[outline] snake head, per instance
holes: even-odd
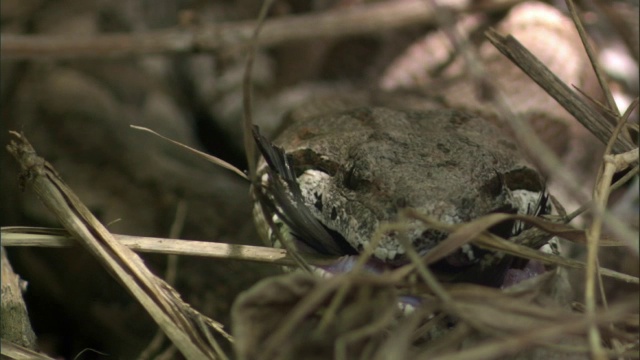
[[[272,192],[280,193],[270,198],[277,199],[274,208],[295,237],[308,247],[329,255],[359,253],[368,245],[382,224],[396,221],[401,209],[412,208],[439,221],[450,224],[463,223],[493,212],[536,214],[548,212],[544,182],[540,174],[524,162],[517,149],[495,126],[479,117],[454,110],[404,111],[372,107],[363,107],[300,120],[289,126],[271,145],[262,137],[258,142],[266,162],[261,168]],[[400,245],[397,232],[386,232],[372,252],[377,259],[391,266],[400,266],[408,262],[405,249]],[[446,238],[446,234],[413,221],[407,234],[412,245],[423,256]],[[445,265],[456,268],[469,266],[477,262],[480,255],[477,249],[467,246],[443,260]],[[495,227],[490,230],[508,239],[522,230],[522,223],[512,222]]]

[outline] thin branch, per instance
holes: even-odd
[[[616,181],[611,187],[611,191],[617,190],[634,178],[639,172],[639,168],[640,167],[636,166],[626,174]],[[593,201],[591,200],[584,204],[579,208],[566,216],[565,216],[564,220],[565,224],[570,222],[577,217],[593,206]]]
[[[588,241],[587,252],[587,265],[585,273],[585,288],[584,292],[586,311],[587,317],[591,323],[589,329],[589,342],[591,353],[594,359],[605,359],[601,342],[602,340],[600,332],[594,320],[597,306],[596,295],[596,288],[597,284],[601,284],[601,279],[598,275],[598,242],[600,237],[603,220],[602,216],[596,214],[587,232]],[[610,192],[610,187],[611,181],[615,172],[615,167],[612,163],[605,160],[604,167],[601,171],[599,181],[594,190],[594,203],[600,214],[604,212]]]
[[[129,126],[134,129],[143,131],[148,132],[157,136],[164,140],[191,152],[200,157],[208,161],[233,172],[242,178],[248,180],[247,176],[240,170],[234,166],[227,162],[221,159],[190,147],[181,143],[164,136],[148,128],[134,125]]]
[[[22,359],[45,360],[52,360],[55,359],[45,354],[39,353],[35,351],[19,345],[4,339],[0,339],[0,353],[2,356],[2,358],[13,359]]]
[[[636,163],[638,158],[638,148],[619,155],[611,155],[612,149],[631,113],[631,109],[637,105],[635,101],[624,116],[620,117],[611,137],[608,142],[605,150],[604,161],[599,170],[597,179],[593,194],[595,209],[598,210],[587,232],[587,265],[585,273],[585,288],[584,293],[587,318],[591,323],[589,329],[589,344],[592,357],[596,359],[606,359],[604,352],[600,331],[595,323],[595,317],[597,305],[596,296],[596,285],[600,284],[602,291],[602,280],[598,260],[599,243],[603,222],[603,214],[606,208],[611,190],[611,185],[614,174],[624,169],[631,164]],[[602,297],[603,302],[606,306],[606,298]],[[630,158],[628,154],[633,154]],[[617,158],[621,159],[616,162]]]
[[[605,96],[609,110],[617,116],[621,115],[614,100],[604,72],[599,64],[596,54],[587,37],[587,35],[574,3],[572,0],[565,0],[576,28],[581,39],[584,48],[588,56],[600,86]]]
[[[243,21],[242,22],[211,24],[189,27],[182,27],[142,33],[107,34],[91,36],[45,35],[25,35],[3,34],[0,43],[0,55],[4,59],[97,58],[131,56],[148,54],[171,53],[214,52],[241,49],[247,47],[256,28],[256,21]],[[356,6],[308,15],[292,16],[272,19],[266,22],[256,45],[266,47],[293,41],[301,41],[318,38],[331,38],[373,33],[379,33],[393,29],[423,24],[433,23],[436,18],[435,14],[420,0],[393,1]],[[452,5],[454,11],[468,11],[472,10],[497,11],[507,8],[523,0],[495,0],[485,2],[474,9],[462,2]]]
[[[203,321],[228,339],[231,337],[223,330],[221,325],[199,313],[182,301],[173,288],[151,273],[140,258],[129,249],[121,245],[105,227],[93,215],[58,175],[53,166],[37,155],[35,150],[24,136],[11,130],[12,140],[6,148],[21,166],[21,187],[29,186],[77,242],[83,245],[105,269],[128,290],[187,358],[210,359],[226,359],[225,355],[210,345],[197,327],[197,321]]]
[[[163,238],[143,237],[113,234],[115,238],[123,245],[137,252],[150,253],[173,254],[187,256],[194,256],[243,261],[250,261],[267,264],[289,266],[296,266],[297,262],[289,256],[284,249],[245,245],[236,245],[216,242],[183,240]],[[70,247],[76,245],[75,241],[67,236],[64,232],[51,233],[52,229],[45,229],[47,233],[34,233],[31,228],[19,227],[3,227],[1,233],[3,246],[46,247]],[[585,264],[578,261],[540,252],[521,245],[499,240],[493,235],[489,241],[482,235],[475,244],[491,250],[522,256],[522,251],[526,251],[526,255],[547,264],[553,264],[578,269],[585,269]],[[603,275],[629,283],[638,283],[638,278],[604,268],[600,270]],[[305,259],[309,264],[317,266],[327,265],[332,262],[332,258],[312,258],[307,255]],[[399,273],[397,279],[404,277],[411,269],[404,267],[398,269]],[[402,230],[403,228],[389,226],[384,229],[392,230]],[[454,231],[452,227],[448,226],[442,230]],[[417,212],[412,215],[418,216]]]
[[[142,237],[134,236],[113,234],[116,239],[123,245],[138,252],[172,254],[181,255],[207,257],[224,259],[241,260],[290,266],[295,264],[294,260],[288,257],[285,250],[266,247],[199,241],[181,240],[165,238]],[[62,247],[68,247],[78,245],[75,240],[64,234],[37,234],[29,233],[29,228],[13,227],[2,228],[2,246]]]
[[[510,59],[572,115],[597,137],[603,144],[607,143],[613,132],[614,125],[565,84],[510,34],[506,37],[491,29],[487,31],[487,37],[500,52]],[[619,137],[613,148],[615,153],[620,153],[634,149],[636,145],[626,138]]]
[[[244,147],[247,159],[249,180],[252,182],[253,186],[257,186],[259,182],[256,172],[256,146],[253,138],[252,97],[253,90],[252,73],[254,60],[258,45],[258,39],[261,39],[260,32],[265,24],[267,15],[269,10],[273,4],[273,0],[267,0],[262,5],[252,37],[248,53],[244,72],[242,85],[243,97],[243,119],[242,123]]]

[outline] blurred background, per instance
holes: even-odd
[[[0,66],[0,94],[2,117],[0,144],[8,144],[7,130],[22,131],[40,154],[49,161],[88,207],[113,233],[168,238],[172,224],[180,219],[178,207],[185,207],[184,222],[176,236],[185,239],[260,245],[251,217],[252,205],[248,183],[232,173],[204,161],[153,136],[130,128],[130,124],[148,127],[171,138],[224,159],[242,170],[246,169],[241,130],[242,84],[246,53],[242,48],[229,46],[213,51],[174,52],[169,48],[145,55],[110,55],[97,49],[95,55],[78,56],[65,54],[65,48],[50,41],[48,55],[42,56],[35,52],[17,58],[3,50]],[[72,359],[84,349],[96,349],[111,358],[138,358],[158,329],[138,304],[80,247],[64,249],[8,248],[8,257],[14,269],[28,284],[24,295],[40,349],[51,356]],[[312,96],[322,96],[352,88],[400,88],[425,83],[394,81],[402,73],[424,72],[419,63],[429,56],[404,52],[422,42],[432,44],[437,24],[425,23],[337,38],[311,37],[303,40],[277,42],[258,51],[254,67],[254,118],[267,135],[272,134],[283,114]],[[123,33],[124,38],[161,30],[171,33],[198,32],[201,27],[256,19],[262,0],[158,1],[3,0],[0,4],[1,36],[17,34],[69,38]],[[638,1],[578,1],[584,10],[585,21],[612,81],[616,98],[623,107],[638,95]],[[174,284],[186,302],[212,318],[229,325],[228,311],[236,295],[263,277],[280,272],[276,267],[242,262],[179,257]],[[30,191],[20,192],[17,165],[5,150],[0,153],[0,226],[60,226]],[[276,0],[268,19],[314,14],[382,2],[355,0]],[[475,12],[472,28],[477,31],[504,18],[512,4],[488,0],[473,2],[486,7]],[[637,183],[613,195],[618,214],[638,229]],[[155,273],[163,276],[167,266],[167,256],[144,254],[145,261]],[[615,252],[613,265],[638,276],[635,260]],[[597,159],[589,155],[583,166],[585,185],[591,183]],[[447,53],[447,49],[431,47],[425,53]],[[102,355],[85,353],[78,358],[98,358]],[[564,12],[564,1],[550,2]],[[453,1],[459,9],[466,6],[464,1]]]

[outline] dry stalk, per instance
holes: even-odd
[[[199,321],[203,321],[220,333],[226,335],[219,324],[199,313],[182,301],[175,290],[148,270],[140,258],[129,249],[119,243],[115,238],[91,213],[87,208],[62,180],[52,166],[39,156],[25,137],[15,132],[11,132],[15,139],[6,147],[19,163],[23,172],[21,176],[22,186],[28,186],[34,190],[41,200],[55,215],[69,233],[97,258],[96,259],[122,283],[140,303],[186,357],[196,359],[227,358],[217,343],[213,343],[204,335],[208,330],[204,331],[197,325]]]
[[[195,256],[256,262],[287,266],[295,265],[295,261],[287,255],[285,250],[259,246],[241,245],[203,241],[177,240],[169,238],[155,238],[113,234],[116,239],[123,245],[137,252],[171,254],[189,256]],[[3,246],[65,247],[74,246],[77,242],[65,232],[57,229],[14,227],[6,227],[2,229]],[[316,264],[323,264],[319,260]]]
[[[3,34],[0,49],[1,57],[7,59],[25,59],[38,60],[51,59],[123,57],[165,53],[186,53],[234,51],[245,49],[253,43],[252,38],[258,22],[245,21],[236,23],[210,24],[199,26],[185,26],[172,29],[132,34],[107,34],[92,36],[73,37],[42,35],[23,35]],[[267,21],[259,38],[255,44],[261,47],[267,47],[293,41],[301,41],[319,38],[332,38],[380,32],[409,26],[433,23],[437,16],[420,0],[375,3],[315,14],[280,18]],[[489,11],[501,11],[523,0],[490,0],[474,8]],[[475,9],[464,2],[455,2],[455,11],[467,11]]]
[[[594,109],[591,105],[581,98],[556,76],[543,64],[514,38],[510,36],[504,36],[493,30],[488,30],[487,36],[497,49],[519,67],[561,105],[601,141],[606,144],[613,132],[614,127],[608,119]],[[618,138],[613,148],[616,153],[632,150],[636,145],[626,138]]]
[[[14,359],[21,359],[44,360],[51,360],[55,359],[46,355],[27,348],[16,344],[11,342],[4,339],[0,339],[0,353],[3,358]]]
[[[603,217],[606,207],[611,189],[612,180],[615,173],[621,171],[638,162],[638,148],[618,155],[611,155],[612,149],[617,137],[620,133],[631,111],[627,111],[625,116],[620,118],[618,125],[615,129],[605,151],[604,161],[599,172],[593,195],[596,214],[587,232],[588,243],[587,252],[587,260],[585,294],[584,293],[587,318],[592,321],[590,328],[589,336],[592,353],[595,358],[602,359],[606,359],[601,343],[602,343],[600,334],[594,321],[597,304],[596,297],[596,281],[601,287],[602,282],[600,276],[601,271],[598,262],[598,249],[603,221]],[[602,298],[606,306],[606,298]]]

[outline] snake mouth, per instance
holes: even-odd
[[[466,243],[452,254],[431,265],[431,269],[438,274],[444,281],[473,283],[487,286],[504,288],[517,284],[522,281],[543,274],[546,270],[542,264],[536,261],[507,255],[495,258],[491,265],[486,267],[479,264],[480,259],[497,254]],[[546,190],[539,192],[518,189],[511,192],[511,196],[515,199],[509,208],[497,208],[492,213],[498,212],[516,214],[525,214],[535,216],[545,215],[551,213],[550,197]],[[502,238],[509,238],[518,235],[529,227],[523,223],[517,221],[507,221],[498,226],[490,227],[489,232]],[[397,268],[409,263],[408,259],[400,262],[384,261],[372,256],[365,262],[364,269],[370,272],[379,273]],[[357,254],[346,254],[334,263],[323,268],[327,272],[333,274],[348,272],[352,270],[357,258]],[[423,231],[421,235],[437,242],[446,241],[448,234],[444,232],[428,229]],[[336,237],[346,242],[343,236],[336,231],[332,231]]]
[[[490,268],[483,271],[475,271],[478,269],[473,269],[465,271],[460,268],[453,269],[443,261],[437,263],[430,266],[431,270],[436,274],[441,281],[459,283],[463,282],[499,288],[507,288],[534,277],[542,274],[548,271],[540,261],[508,257],[502,261]],[[331,263],[326,265],[318,266],[318,273],[323,276],[332,276],[347,273],[353,271],[359,259],[359,255],[346,255],[340,257]],[[368,273],[379,274],[393,270],[395,267],[376,258],[370,257],[363,265],[362,270]]]
[[[326,244],[309,241],[299,234],[295,229],[291,229],[291,234],[293,237],[299,250],[306,252],[311,249],[312,252],[318,255],[335,256],[345,256],[358,255],[359,253],[356,249],[352,247],[346,239],[338,232],[326,226],[321,221],[320,223],[331,237],[333,243],[340,249],[339,253],[334,252],[335,247],[326,246]]]

